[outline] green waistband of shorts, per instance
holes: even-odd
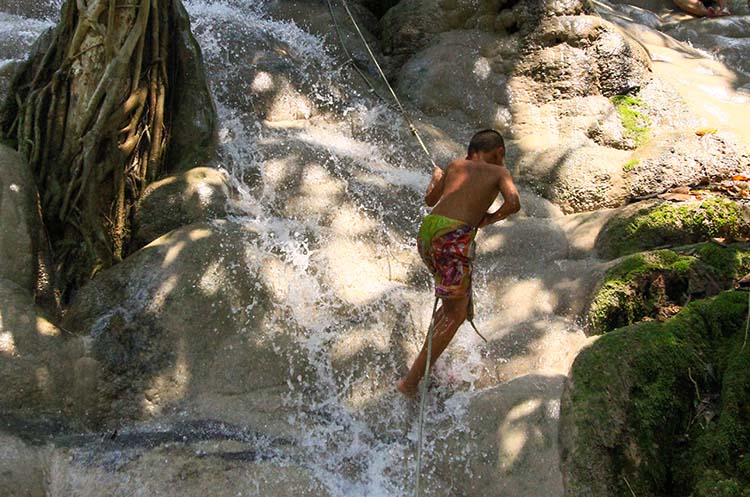
[[[464,226],[469,225],[465,222],[453,219],[437,214],[428,214],[423,220],[419,232],[419,236],[424,244],[429,244],[436,235],[441,232],[445,232]]]

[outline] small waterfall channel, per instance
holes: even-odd
[[[332,497],[398,497],[411,495],[417,412],[395,393],[392,384],[416,354],[429,322],[432,303],[429,276],[418,262],[413,240],[424,209],[421,198],[431,167],[417,149],[399,115],[373,97],[343,62],[337,50],[333,30],[323,38],[290,19],[295,12],[279,9],[280,2],[244,0],[184,0],[203,53],[218,111],[220,142],[218,166],[227,172],[236,191],[232,219],[262,234],[251,249],[271,254],[284,263],[274,267],[237,267],[230,270],[263,272],[276,302],[285,307],[289,321],[278,325],[295,329],[295,347],[304,354],[312,369],[304,374],[290,370],[286,403],[292,413],[287,422],[300,428],[295,455]],[[479,328],[491,342],[485,345],[465,326],[435,369],[436,384],[427,407],[425,472],[431,495],[461,495],[449,478],[475,479],[475,465],[488,464],[510,478],[534,480],[533,469],[546,466],[548,485],[561,495],[562,484],[556,461],[536,457],[523,446],[544,442],[556,451],[556,425],[562,381],[573,358],[587,340],[576,320],[600,263],[588,254],[592,241],[583,218],[567,217],[551,204],[527,191],[523,196],[524,212],[515,219],[481,233],[475,287]],[[453,436],[474,441],[470,405],[506,383],[525,378],[517,404],[509,408],[504,418],[491,421],[503,441],[486,462],[477,463],[481,441],[447,453],[439,445]],[[1,3],[2,70],[22,57],[39,32],[53,25],[58,3],[28,10],[7,0]],[[450,137],[425,121],[429,141],[440,163],[462,154],[465,137]],[[523,417],[536,409],[544,413],[553,430],[545,434]],[[275,462],[284,466],[287,455],[278,455]]]

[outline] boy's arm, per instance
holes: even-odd
[[[425,195],[425,202],[429,207],[433,207],[440,199],[442,195],[445,181],[444,182],[445,175],[444,171],[437,167],[435,167],[433,171],[431,181],[427,188]]]
[[[493,213],[487,213],[479,224],[480,228],[502,220],[516,213],[520,210],[520,196],[509,172],[505,167],[502,167],[501,174],[498,184],[499,189],[504,201],[501,207]]]

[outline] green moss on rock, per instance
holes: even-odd
[[[690,301],[714,295],[723,290],[731,288],[737,280],[750,271],[750,245],[743,243],[724,247],[711,243],[705,243],[672,250],[662,250],[631,255],[608,270],[592,297],[586,317],[587,328],[591,334],[600,334],[647,319],[663,320],[669,317]]]
[[[642,145],[648,138],[650,133],[651,119],[643,112],[648,108],[646,103],[642,100],[629,95],[615,95],[611,100],[617,111],[625,131],[625,136],[633,141],[636,147]]]
[[[581,353],[574,363],[562,403],[561,431],[563,466],[567,487],[566,495],[578,497],[633,497],[627,481],[635,495],[657,497],[746,497],[750,482],[746,460],[750,457],[750,346],[742,348],[748,309],[748,293],[729,291],[714,298],[693,302],[674,317],[664,322],[643,322],[607,334]]]
[[[636,168],[639,164],[640,163],[640,159],[635,158],[637,159],[632,159],[629,161],[623,164],[623,171],[625,172],[629,172]]]
[[[668,202],[647,202],[630,206],[614,217],[607,223],[597,239],[596,246],[598,253],[604,258],[613,258],[659,247],[681,245],[705,241],[713,237],[742,238],[750,237],[750,210],[726,198],[715,197],[699,202],[673,204]]]

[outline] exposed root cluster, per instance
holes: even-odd
[[[17,76],[12,89],[13,99],[6,104],[3,131],[6,137],[15,139],[19,150],[29,160],[39,189],[43,216],[50,237],[58,278],[67,289],[75,288],[98,270],[120,260],[128,248],[130,211],[144,188],[160,175],[169,133],[168,102],[170,95],[170,74],[173,64],[170,60],[170,18],[172,0],[68,0],[63,8],[61,21],[53,33],[49,46],[32,57]]]

